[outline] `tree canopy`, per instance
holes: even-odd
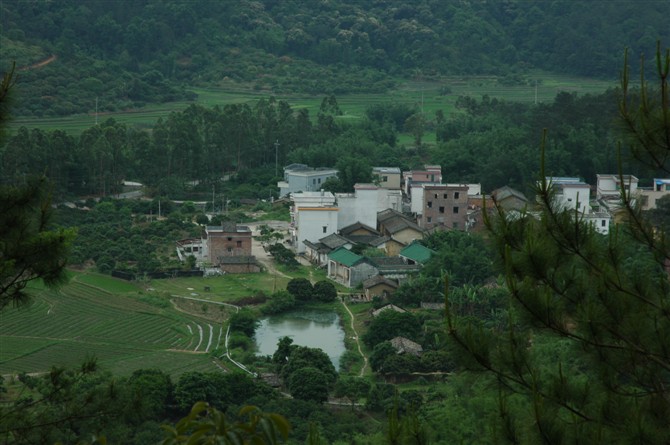
[[[525,214],[518,218],[509,218],[501,208],[489,222],[492,239],[508,287],[512,309],[506,326],[484,329],[481,321],[463,321],[449,315],[448,325],[452,340],[466,351],[462,362],[473,368],[490,372],[499,384],[501,422],[496,431],[500,440],[505,439],[511,443],[594,443],[621,444],[636,443],[663,444],[670,440],[669,354],[670,320],[668,309],[669,282],[667,266],[670,250],[666,234],[649,223],[624,189],[621,197],[627,221],[615,227],[609,236],[603,236],[573,212],[556,207],[552,189],[546,180],[540,180],[537,192],[541,205],[539,215]],[[668,75],[670,71],[670,49],[662,53],[659,46],[657,54],[658,84],[643,83],[640,91],[629,90],[628,67],[624,66],[619,110],[624,126],[623,139],[637,159],[668,174],[667,155],[670,151],[670,99],[668,91]],[[540,178],[546,178],[541,167]]]

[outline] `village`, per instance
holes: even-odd
[[[278,226],[279,239],[291,249],[303,263],[326,269],[328,278],[350,289],[359,291],[357,297],[370,302],[375,297],[386,298],[407,279],[418,272],[434,252],[420,243],[424,236],[436,231],[451,230],[478,232],[485,230],[484,212],[491,212],[497,206],[510,217],[521,212],[533,213],[534,203],[518,190],[505,186],[484,194],[480,184],[445,183],[439,165],[426,165],[421,169],[402,172],[396,167],[373,167],[374,183],[355,184],[353,193],[332,193],[323,190],[322,185],[330,178],[337,176],[338,170],[329,168],[312,168],[303,164],[292,164],[284,168],[283,180],[278,183],[280,198],[272,204],[290,203],[290,223]],[[598,233],[606,235],[622,216],[622,190],[642,210],[655,209],[657,199],[670,193],[670,179],[654,179],[652,187],[640,187],[638,178],[632,175],[598,174],[596,185],[591,185],[576,177],[545,177],[554,192],[555,204],[562,209],[574,210],[577,217],[589,224]],[[219,226],[206,226],[200,239],[181,240],[176,243],[180,260],[192,254],[198,265],[216,273],[254,273],[263,270],[263,263],[252,254],[253,237],[258,234],[258,227],[227,222]]]

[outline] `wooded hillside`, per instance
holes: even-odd
[[[121,1],[7,1],[0,6],[2,61],[4,70],[14,59],[21,70],[21,97],[15,115],[63,115],[94,110],[97,97],[101,112],[192,97],[187,88],[194,85],[223,85],[278,93],[304,92],[313,94],[382,91],[392,87],[398,78],[469,74],[495,74],[510,82],[524,82],[524,74],[533,68],[578,75],[610,77],[619,70],[622,49],[628,45],[634,54],[652,54],[658,38],[667,42],[670,32],[666,19],[670,14],[670,4],[662,1],[640,3],[568,1],[546,2],[468,2],[375,0],[289,1]],[[32,65],[49,61],[37,69]]]

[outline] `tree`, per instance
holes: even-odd
[[[397,336],[401,336],[406,337],[412,340],[416,340],[420,334],[421,330],[421,324],[417,318],[412,314],[408,312],[397,312],[393,310],[384,310],[375,317],[370,324],[366,333],[362,336],[362,340],[370,347],[373,348],[378,344],[384,341],[390,340]]]
[[[329,389],[333,387],[338,375],[332,362],[326,353],[320,349],[301,346],[296,346],[291,348],[290,354],[286,363],[283,367],[281,371],[282,378],[287,382],[291,382],[292,375],[299,370],[308,367],[315,368],[322,372],[327,378],[327,385]]]
[[[56,229],[50,228],[51,208],[49,185],[46,178],[32,179],[22,186],[0,185],[0,311],[9,304],[22,305],[30,300],[24,289],[31,280],[41,279],[47,287],[56,288],[66,282],[65,267],[71,243],[75,235],[75,230]],[[4,130],[8,116],[10,91],[16,80],[13,65],[11,70],[4,74],[0,87],[0,144],[4,143]]]
[[[612,229],[610,236],[603,237],[573,212],[556,208],[550,183],[541,179],[537,192],[541,207],[539,216],[523,215],[519,218],[507,218],[502,208],[487,222],[509,290],[512,309],[505,331],[483,329],[480,323],[448,317],[448,328],[454,343],[465,351],[463,364],[493,373],[499,384],[501,425],[497,428],[498,442],[504,439],[514,443],[666,444],[670,441],[670,352],[670,326],[668,264],[670,244],[667,234],[653,227],[633,203],[633,198],[623,189],[622,199],[628,220]],[[670,102],[668,86],[670,67],[670,49],[661,54],[660,43],[657,53],[658,88],[651,88],[643,79],[640,91],[632,92],[628,86],[628,67],[624,64],[619,112],[625,129],[624,138],[635,158],[658,171],[670,173]],[[540,178],[545,178],[544,163],[540,163]]]
[[[0,311],[9,304],[20,305],[29,302],[29,296],[25,289],[30,281],[40,279],[50,288],[57,288],[67,281],[65,269],[71,245],[76,233],[74,229],[51,228],[50,224],[52,212],[48,181],[44,178],[29,181],[26,185],[18,186],[0,185]]]
[[[292,396],[297,399],[322,403],[327,401],[330,388],[330,384],[328,376],[320,370],[313,367],[308,366],[296,370],[291,374],[288,380],[288,387]]]
[[[340,397],[346,397],[351,401],[352,412],[357,401],[362,397],[368,394],[370,390],[370,383],[367,379],[349,376],[338,379],[335,389],[335,396]]]
[[[164,445],[187,444],[195,443],[206,444],[245,445],[257,444],[274,445],[286,441],[290,430],[290,425],[282,415],[270,413],[265,413],[255,406],[245,406],[240,409],[237,417],[244,420],[230,421],[224,413],[204,402],[194,404],[189,414],[173,426],[167,425],[163,426],[166,438],[160,443]]]
[[[335,287],[332,282],[326,280],[322,280],[315,283],[313,289],[313,295],[315,299],[321,302],[333,302],[337,297],[337,291]]]
[[[258,319],[255,316],[252,311],[243,309],[237,312],[230,317],[230,327],[231,331],[237,331],[241,332],[248,337],[253,337],[256,329],[259,323]]]
[[[294,278],[289,281],[287,285],[286,289],[289,293],[295,297],[296,301],[302,302],[306,302],[312,300],[314,291],[313,287],[310,281],[304,278]]]

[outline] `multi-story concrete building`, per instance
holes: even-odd
[[[293,203],[291,210],[291,241],[297,253],[305,253],[306,247],[303,241],[307,240],[313,243],[317,243],[320,239],[337,232],[338,224],[338,209],[335,205],[335,198],[333,194],[329,192],[319,191],[321,192],[296,192],[291,194],[291,199]]]
[[[586,183],[575,177],[547,177],[546,180],[554,190],[556,203],[561,209],[576,209],[583,214],[587,214],[591,212],[590,203],[590,186]]]
[[[406,196],[411,196],[411,189],[416,186],[420,186],[422,184],[442,184],[442,179],[441,166],[437,165],[425,165],[423,170],[414,170],[403,172],[403,180],[404,192]]]
[[[236,257],[251,256],[252,233],[249,227],[229,222],[225,222],[220,226],[206,226],[204,233],[202,249],[203,258],[213,265],[220,265],[222,257]]]
[[[449,229],[466,230],[468,203],[468,187],[465,183],[461,185],[425,185],[423,188],[423,206],[421,216],[419,220],[419,226],[426,230],[437,229]]]
[[[650,210],[656,208],[656,201],[661,198],[670,194],[670,179],[663,179],[655,178],[651,188],[638,188],[638,190],[641,202],[641,210]]]
[[[402,196],[400,190],[390,190],[382,188],[374,184],[354,184],[354,193],[339,193],[335,194],[337,205],[340,210],[338,217],[338,229],[345,227],[358,222],[371,227],[376,227],[377,221],[377,212],[388,209],[400,211],[402,207]]]
[[[401,172],[399,168],[395,167],[373,167],[372,169],[373,177],[376,177],[376,183],[378,183],[380,187],[387,189],[397,190],[401,190]]]
[[[292,164],[284,168],[284,180],[277,183],[280,190],[279,196],[283,197],[291,193],[298,192],[319,191],[322,187],[324,182],[329,178],[337,176],[338,170],[329,168],[319,168],[315,169],[303,164]]]

